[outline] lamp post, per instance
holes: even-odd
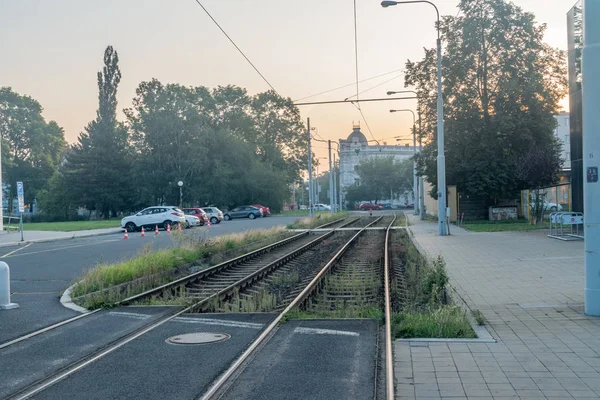
[[[422,130],[421,107],[420,101],[418,98],[418,92],[411,90],[404,90],[400,91],[387,91],[387,95],[390,95],[406,93],[413,93],[417,98],[417,116],[419,124],[418,133],[419,131],[419,153],[423,152],[422,151]],[[424,179],[422,175],[418,177],[419,206],[420,216],[420,220],[425,220],[426,218],[424,202]]]
[[[183,181],[178,181],[177,185],[179,186],[180,193],[180,197],[179,208],[182,209],[182,191]]]
[[[400,4],[425,3],[429,4],[435,8],[437,16],[437,84],[437,137],[438,145],[437,168],[438,209],[438,232],[441,237],[447,235],[446,210],[446,190],[445,167],[444,142],[443,109],[442,86],[442,57],[441,48],[439,11],[435,4],[426,0],[409,0],[405,1],[382,1],[381,4],[384,8]]]
[[[408,109],[391,109],[389,113],[402,112],[410,112],[413,117],[413,179],[413,205],[414,215],[419,215],[419,211],[418,200],[420,198],[419,194],[420,190],[418,186],[418,181],[416,163],[416,119],[415,114],[412,110]]]

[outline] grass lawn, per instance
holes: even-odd
[[[98,229],[109,228],[120,228],[120,219],[113,219],[111,220],[76,221],[60,222],[46,222],[24,223],[23,227],[25,231],[57,231],[70,232],[74,231]]]
[[[308,217],[309,215],[309,210],[284,210],[279,213],[271,215],[286,216],[304,216]],[[322,214],[330,214],[330,212],[328,211],[315,211],[315,215]]]
[[[520,221],[515,222],[501,221],[470,221],[460,225],[460,227],[470,231],[479,232],[492,232],[515,231],[526,231],[544,229],[549,229],[549,223],[545,222],[539,225],[532,225],[527,221]]]

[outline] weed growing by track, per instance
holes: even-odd
[[[240,234],[227,235],[209,239],[204,231],[200,230],[194,234],[172,232],[178,247],[153,252],[148,245],[135,257],[115,264],[100,264],[78,279],[71,296],[77,304],[87,308],[96,308],[104,306],[109,306],[120,300],[172,281],[177,278],[192,272],[198,271],[245,253],[284,239],[294,234],[281,228],[274,228],[267,230],[255,230]]]
[[[289,229],[312,229],[330,222],[344,218],[347,214],[347,212],[341,212],[343,213],[329,214],[325,213],[317,215],[313,217],[308,217],[300,218],[296,220],[291,224],[286,227]]]
[[[392,310],[392,332],[394,337],[409,338],[472,338],[476,337],[464,310],[459,307],[451,305],[451,300],[447,294],[448,278],[443,258],[439,257],[430,262],[423,256],[419,252],[405,232],[396,232],[393,236],[391,260],[392,260],[391,302]]]

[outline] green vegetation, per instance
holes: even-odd
[[[396,232],[394,239],[400,241],[392,249],[392,257],[394,265],[394,276],[391,283],[392,321],[392,333],[394,337],[399,338],[423,337],[430,338],[472,338],[476,336],[463,310],[459,307],[450,305],[450,300],[447,294],[447,288],[449,281],[445,266],[445,262],[441,256],[430,262],[423,256],[419,252],[405,232]]]
[[[70,232],[84,230],[88,230],[108,228],[120,228],[120,219],[112,219],[110,220],[77,221],[59,222],[42,222],[24,223],[22,228],[26,231],[55,231]]]
[[[474,232],[493,232],[516,231],[526,231],[544,229],[548,229],[550,223],[546,222],[535,225],[530,224],[527,220],[520,220],[513,221],[489,221],[485,220],[475,221],[469,221],[459,226],[465,229]]]
[[[479,326],[480,324],[480,326],[485,324],[485,318],[480,310],[477,309],[472,311],[472,314],[476,321]]]
[[[420,311],[404,311],[392,314],[392,336],[396,338],[475,338],[476,336],[466,316],[466,313],[461,308],[456,306],[443,305],[430,310]]]
[[[77,304],[87,308],[94,308],[111,305],[118,301],[149,289],[169,282],[192,271],[197,271],[219,263],[236,256],[259,248],[293,235],[280,227],[267,230],[255,230],[240,234],[235,234],[209,239],[203,236],[196,236],[175,232],[174,237],[179,247],[152,252],[148,246],[137,257],[114,264],[101,264],[90,270],[82,277],[78,279],[79,283],[74,288],[72,296]]]
[[[290,224],[286,227],[289,229],[312,229],[317,227],[346,217],[348,212],[343,212],[334,214],[326,213],[319,214],[312,217],[307,217],[299,219]]]

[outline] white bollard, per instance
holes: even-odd
[[[18,308],[18,303],[10,303],[10,275],[9,266],[4,262],[0,262],[0,310],[7,310],[11,309]]]

